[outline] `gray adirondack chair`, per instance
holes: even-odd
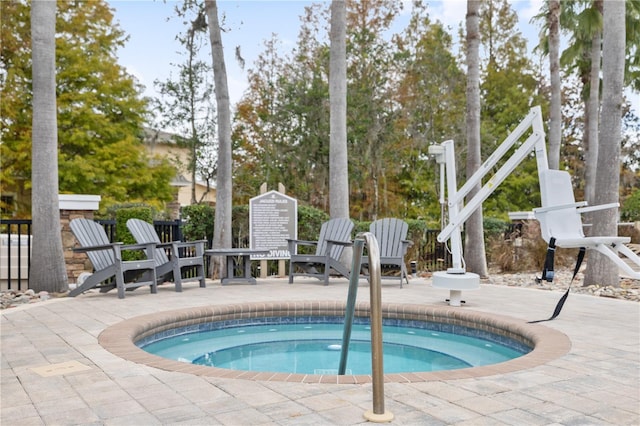
[[[408,231],[408,224],[402,220],[395,218],[385,218],[374,221],[370,225],[370,232],[375,236],[379,246],[381,266],[396,267],[400,272],[399,278],[401,289],[403,284],[403,278],[408,285],[408,274],[406,266],[405,258],[408,248],[414,243],[406,239]],[[363,269],[367,269],[369,262],[369,258],[363,255],[362,262]]]
[[[99,287],[101,292],[106,292],[117,287],[118,298],[125,298],[125,291],[149,285],[151,293],[156,293],[157,289],[154,254],[155,244],[151,243],[146,244],[126,245],[119,243],[110,243],[105,231],[101,225],[91,220],[80,218],[71,220],[70,227],[81,247],[74,248],[74,252],[83,252],[87,254],[94,268],[94,272],[68,294],[74,297],[94,287]],[[145,250],[148,254],[147,259],[131,261],[122,261],[122,253],[126,250]]]
[[[340,261],[344,248],[352,244],[351,239],[351,233],[354,227],[353,223],[350,219],[342,218],[329,220],[322,225],[318,241],[309,241],[288,239],[288,246],[290,254],[289,277],[289,283],[293,283],[294,276],[311,276],[323,280],[325,285],[328,285],[330,275],[331,271],[349,278],[349,268],[342,264]],[[297,246],[316,246],[316,250],[315,254],[297,254]]]
[[[155,260],[157,280],[161,283],[172,278],[175,284],[175,291],[182,292],[182,282],[199,281],[201,287],[205,288],[204,253],[206,240],[201,240],[189,242],[183,242],[177,241],[166,243],[162,243],[153,225],[139,219],[129,219],[127,222],[127,227],[135,239],[137,243],[155,243],[156,248],[154,258]],[[195,268],[196,272],[196,276],[192,277],[183,277],[184,268]],[[169,248],[169,255],[165,252],[165,248]]]

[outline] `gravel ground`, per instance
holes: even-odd
[[[571,281],[573,270],[556,270],[552,284],[545,281],[538,283],[535,278],[541,275],[541,272],[523,272],[510,274],[500,273],[490,271],[490,278],[481,281],[488,284],[535,288],[542,290],[548,290],[565,291]],[[634,301],[640,301],[640,280],[621,278],[619,287],[594,285],[584,286],[583,284],[584,274],[583,276],[584,268],[582,268],[571,285],[571,292],[596,296],[623,299]]]

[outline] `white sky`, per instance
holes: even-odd
[[[270,39],[274,32],[288,52],[297,40],[300,24],[300,17],[311,1],[291,0],[218,0],[219,13],[227,17],[224,26],[230,30],[221,34],[225,53],[231,103],[236,104],[247,86],[247,69],[253,68],[253,62],[264,49],[264,41]],[[115,20],[130,39],[118,53],[120,63],[146,87],[146,95],[156,97],[157,93],[152,86],[155,79],[166,81],[176,70],[170,63],[182,63],[185,59],[176,53],[184,49],[174,37],[186,28],[173,12],[176,0],[106,0],[114,10]],[[466,10],[466,0],[429,1],[428,11],[433,20],[439,20],[452,29],[450,33],[456,37],[458,25],[464,21]],[[530,23],[531,18],[540,10],[543,0],[520,0],[511,2],[520,19],[519,29],[532,49],[538,42],[539,29]],[[239,46],[246,62],[244,71],[240,68],[235,59],[235,46]],[[398,25],[405,26],[409,16],[409,8],[405,6],[405,11],[399,19]],[[636,112],[640,111],[640,96],[634,94],[632,99]],[[403,0],[408,7],[412,1]],[[205,46],[202,51],[208,52],[209,47]]]

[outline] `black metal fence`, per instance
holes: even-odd
[[[448,245],[437,241],[437,236],[440,232],[440,230],[427,230],[419,247],[417,257],[418,255],[419,268],[433,272],[436,271],[445,270],[452,266],[452,257]]]
[[[14,220],[1,219],[0,224],[0,283],[3,289],[18,290],[24,290],[28,288],[28,272],[31,262],[31,220]],[[422,238],[415,242],[414,246],[407,257],[407,261],[416,261],[418,270],[423,271],[434,271],[445,270],[452,266],[452,258],[446,244],[437,242],[438,230],[427,230]],[[179,219],[174,221],[154,221],[154,226],[162,242],[167,242],[183,240],[182,228],[183,222]],[[104,228],[110,241],[113,242],[117,241],[115,220],[97,220]]]

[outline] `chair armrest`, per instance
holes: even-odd
[[[287,247],[291,256],[297,253],[297,247],[300,246],[317,246],[319,242],[315,241],[298,240],[292,239],[287,239]]]
[[[331,240],[327,240],[325,241],[329,244],[341,245],[347,247],[345,246],[349,246],[353,245],[353,242],[351,241],[345,241]]]
[[[130,244],[124,245],[120,243],[114,243],[119,245],[120,246],[120,250],[145,250],[149,249],[152,250],[156,248],[158,244],[154,243],[148,243]]]
[[[551,211],[561,210],[568,209],[583,207],[587,205],[588,204],[584,201],[580,202],[553,206],[534,208],[533,210],[534,214],[539,213],[545,213]]]
[[[327,239],[326,242],[326,246],[324,256],[329,256],[331,251],[333,247],[333,245],[338,245],[346,247],[348,246],[352,246],[354,242],[350,241],[345,241],[331,240]]]
[[[122,243],[112,243],[108,244],[95,246],[75,247],[72,250],[75,252],[81,253],[85,252],[103,250],[107,250],[111,249],[116,245],[122,246],[124,244]]]
[[[401,240],[403,256],[406,255],[407,252],[409,247],[413,246],[413,241],[409,240]]]
[[[578,213],[582,214],[590,212],[595,211],[619,207],[620,203],[607,203],[609,204],[604,204],[600,205],[583,207],[577,209]]]
[[[333,245],[338,245],[343,246],[345,247],[354,245],[352,241],[345,241],[331,240],[327,239],[326,242],[327,243],[326,248],[325,255],[327,255],[328,256],[332,249]]]
[[[297,240],[291,239],[287,239],[288,244],[299,245],[313,246],[318,244],[318,242],[317,241]]]
[[[179,250],[181,248],[194,248],[196,253],[195,252],[195,257],[200,257],[204,255],[205,245],[207,242],[207,240],[196,240],[192,241],[188,241],[184,242],[179,241],[175,241],[171,243],[172,251],[173,252],[177,253],[177,256],[180,257]],[[193,257],[191,256],[185,256],[188,257]]]
[[[174,241],[167,244],[174,244],[180,247],[185,247],[194,246],[207,243],[207,240],[195,240],[193,241]]]
[[[173,247],[177,248],[181,248],[194,247],[197,249],[201,247],[202,247],[204,251],[204,246],[207,242],[207,240],[198,240],[194,241],[188,241],[186,242],[176,241],[169,243],[168,244]]]

